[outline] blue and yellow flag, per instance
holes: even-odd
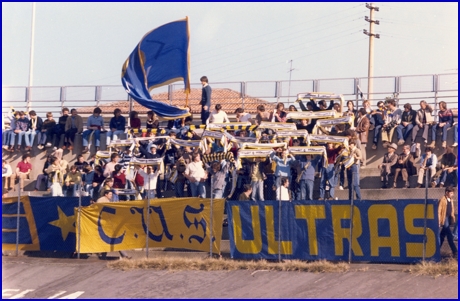
[[[19,250],[30,251],[74,251],[76,247],[76,234],[74,208],[78,206],[79,199],[75,197],[34,197],[22,196],[20,200],[19,215]],[[7,250],[15,250],[16,246],[17,228],[17,217],[18,205],[17,198],[2,198],[2,249]],[[88,206],[90,203],[90,197],[82,197],[82,206]]]
[[[151,31],[144,36],[125,62],[122,69],[122,83],[129,95],[141,105],[148,108],[156,113],[160,117],[164,119],[172,119],[181,118],[189,115],[187,110],[175,107],[151,98],[150,91],[157,87],[169,84],[176,81],[183,80],[185,85],[185,93],[190,94],[189,59],[189,42],[188,17],[186,19],[168,23]]]

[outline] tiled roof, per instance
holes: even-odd
[[[224,111],[229,114],[233,114],[236,109],[243,106],[243,101],[239,92],[229,89],[212,89],[212,110],[216,104],[221,104]],[[176,106],[185,106],[186,97],[183,90],[173,91],[172,102],[168,99],[168,93],[166,92],[152,95],[152,98]],[[264,103],[267,112],[275,108],[275,104],[266,101],[262,99],[250,97],[245,97],[244,102],[244,111],[255,115],[257,106]],[[101,104],[99,106],[103,113],[113,112],[114,108],[119,108],[122,110],[122,114],[129,114],[129,102],[125,100],[121,101]],[[188,102],[191,107],[193,113],[198,115],[201,111],[201,105],[200,105],[202,89],[191,89]],[[143,114],[144,114],[150,110],[142,106],[135,101],[133,101],[133,110]],[[83,114],[88,113],[92,113],[95,107],[84,107],[78,108],[78,112]]]

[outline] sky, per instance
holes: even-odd
[[[338,78],[367,77],[369,38],[363,34],[363,29],[369,30],[369,23],[363,19],[370,14],[364,3],[357,2],[337,3],[267,3],[36,3],[34,52],[32,86],[115,85],[121,85],[120,75],[123,63],[146,32],[167,23],[189,16],[190,40],[190,62],[191,84],[198,83],[201,76],[206,75],[210,82],[270,81]],[[390,76],[453,73],[458,72],[458,3],[376,3],[380,10],[374,13],[374,19],[379,20],[381,25],[375,25],[375,33],[380,34],[380,39],[375,39],[374,58],[374,76]],[[28,86],[31,38],[32,3],[2,3],[2,86]]]

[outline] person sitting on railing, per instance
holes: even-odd
[[[19,111],[19,119],[16,120],[16,129],[13,131],[18,135],[17,146],[17,151],[21,151],[22,137],[26,135],[26,134],[29,129],[29,120],[26,116],[26,115],[23,111]],[[10,145],[14,146],[14,137],[12,137],[13,139],[10,140]],[[27,146],[25,150],[28,150]]]
[[[29,118],[28,130],[25,134],[25,143],[26,145],[25,150],[29,152],[32,148],[34,141],[36,135],[38,134],[38,140],[41,140],[41,133],[43,122],[41,118],[42,117],[37,116],[36,112],[32,109],[29,113],[30,119]]]
[[[396,103],[394,99],[387,99],[385,103],[386,103],[386,108],[384,118],[385,122],[382,128],[382,140],[384,148],[386,148],[391,144],[394,132],[396,128],[400,123],[402,114],[401,110],[396,107]]]
[[[403,188],[410,188],[409,180],[409,176],[411,176],[417,173],[415,166],[414,167],[415,162],[414,155],[411,153],[409,145],[403,145],[403,151],[398,157],[397,162],[394,167],[394,179],[393,188],[397,188],[397,179],[400,173],[405,184]]]
[[[59,146],[61,134],[65,134],[65,130],[67,119],[69,116],[69,109],[67,108],[63,108],[62,111],[62,115],[59,117],[58,122],[48,134],[51,142],[52,141],[54,136],[54,150],[56,150]],[[46,146],[50,146],[52,145],[48,145]]]
[[[383,101],[379,101],[377,104],[378,109],[371,112],[370,115],[372,119],[373,117],[374,123],[374,133],[372,149],[375,150],[377,149],[378,140],[381,134],[381,131],[384,124],[384,110],[385,110]]]
[[[64,196],[68,196],[70,191],[71,192],[71,196],[76,197],[77,195],[77,191],[80,186],[82,182],[82,177],[81,173],[77,170],[77,166],[76,165],[72,165],[69,172],[66,174],[63,188],[63,192]]]
[[[17,120],[18,120],[20,116],[20,112],[19,111],[15,111],[10,123],[10,128],[4,132],[3,131],[2,138],[2,142],[4,142],[3,148],[8,151],[10,152],[14,152],[14,148],[16,133],[15,131],[17,127]],[[5,136],[4,141],[3,139],[3,135]]]
[[[131,111],[129,116],[130,118],[130,128],[132,132],[132,130],[136,130],[140,131],[141,127],[141,121],[138,116],[139,116],[138,112],[136,111]],[[137,136],[133,134],[134,138],[135,137]]]
[[[88,140],[90,135],[94,132],[96,143],[95,141],[96,151],[100,150],[99,149],[100,143],[100,133],[105,130],[104,127],[104,121],[101,115],[102,111],[99,107],[98,107],[93,110],[93,115],[89,116],[88,120],[87,121],[87,128],[88,129],[83,132],[83,144],[84,148],[83,153],[89,152],[88,151]]]
[[[284,104],[282,103],[278,103],[275,110],[270,114],[270,118],[271,122],[275,122],[286,123],[287,119],[287,117],[286,119],[287,114],[284,110]]]
[[[417,134],[419,130],[423,128],[422,139],[423,137],[425,145],[427,144],[429,127],[433,122],[433,118],[431,114],[434,110],[427,104],[425,100],[421,100],[423,101],[420,101],[420,108],[417,112],[416,117],[415,123],[416,121],[416,126],[413,127],[412,132],[412,143],[415,143]]]
[[[454,120],[453,119],[453,113],[451,109],[447,109],[447,105],[446,102],[442,101],[439,104],[438,118],[438,122],[432,126],[432,141],[430,145],[430,147],[435,148],[436,144],[436,134],[437,130],[441,128],[442,130],[442,148],[446,148],[447,135],[447,131],[452,125]]]
[[[19,178],[20,187],[20,191],[23,192],[24,186],[24,180],[30,178],[30,174],[32,169],[32,166],[30,162],[30,154],[26,154],[22,156],[22,160],[17,164],[15,176],[15,181]]]
[[[65,133],[64,144],[62,148],[62,149],[66,149],[67,148],[71,151],[74,147],[75,134],[81,134],[83,131],[83,121],[82,116],[78,115],[77,110],[73,108],[71,111],[71,115],[67,118],[65,126]]]
[[[408,136],[410,135],[413,128],[416,124],[416,118],[417,112],[413,110],[412,111],[412,106],[408,103],[407,102],[404,106],[404,111],[402,114],[401,119],[401,123],[396,127],[396,131],[398,140],[398,145],[403,145],[405,142]],[[403,131],[404,129],[404,133],[403,135]]]
[[[230,122],[228,117],[225,111],[222,110],[222,106],[220,104],[216,104],[215,109],[215,111],[211,112],[210,116],[209,117],[206,122],[206,124],[213,123],[228,123]]]
[[[438,162],[437,157],[433,152],[432,148],[428,146],[428,147],[425,148],[425,152],[426,153],[421,156],[421,164],[420,168],[418,172],[418,179],[417,184],[418,182],[417,188],[421,188],[423,184],[425,181],[425,172],[429,172],[429,175],[428,180],[431,184],[432,188],[436,186],[436,182],[433,181],[433,177],[435,176],[436,172],[436,167]],[[425,184],[428,185],[428,183]]]
[[[14,181],[14,177],[11,166],[7,162],[6,160],[2,160],[2,177],[4,192],[6,193],[11,190],[13,189]]]
[[[50,153],[47,158],[44,164],[44,166],[42,170],[42,174],[38,175],[36,182],[35,189],[35,191],[39,191],[42,184],[43,184],[44,181],[47,190],[49,186],[48,183],[50,179],[48,174],[46,171],[48,167],[52,164],[51,161],[51,160],[53,156]]]
[[[458,124],[457,121],[454,125],[454,144],[451,146],[454,148],[458,146]]]
[[[250,113],[248,113],[244,112],[244,109],[240,107],[235,110],[236,117],[236,121],[239,122],[250,122],[253,124],[254,122]]]
[[[51,132],[54,127],[56,126],[56,122],[53,118],[52,112],[47,112],[46,117],[47,117],[43,122],[40,138],[38,140],[38,148],[42,150],[45,146],[45,143],[47,147],[51,146],[50,140],[51,136]]]
[[[125,117],[121,115],[121,110],[117,107],[114,111],[114,117],[112,117],[110,121],[109,128],[110,129],[107,133],[107,139],[106,146],[110,145],[111,140],[117,140],[119,139],[119,135],[123,134],[125,131],[126,126],[126,122]]]
[[[457,157],[454,153],[453,148],[447,147],[445,152],[442,156],[440,161],[441,165],[441,169],[437,172],[435,177],[438,184],[440,188],[447,186],[456,186],[458,180],[456,177],[456,171],[458,167]]]

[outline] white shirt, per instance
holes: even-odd
[[[197,181],[199,181],[204,178],[205,178],[206,174],[201,161],[197,162],[192,162],[187,165],[185,172],[185,174],[192,178],[193,178]]]
[[[244,114],[240,116],[239,119],[240,122],[248,122],[251,118],[251,114],[249,113],[242,113]]]
[[[148,174],[141,169],[140,168],[138,172],[144,179],[144,186],[143,186],[145,190],[152,190],[156,189],[157,185],[157,180],[160,173],[160,171],[158,168],[154,173]]]
[[[222,110],[218,111],[220,112],[214,111],[212,112],[206,123],[208,124],[211,123],[228,123],[230,122],[226,113]]]
[[[12,170],[10,165],[9,164],[5,164],[5,166],[4,166],[6,169],[6,173],[2,173],[2,177],[8,177],[12,175]]]
[[[281,186],[276,189],[276,200],[286,201],[290,201],[289,192],[288,188]]]

